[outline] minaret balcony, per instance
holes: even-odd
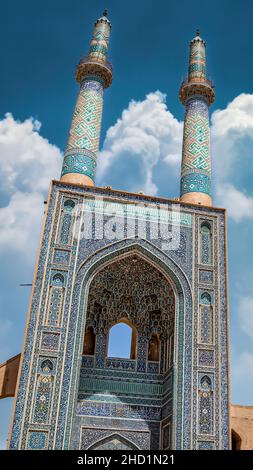
[[[104,58],[98,56],[94,57],[90,56],[82,57],[76,69],[76,78],[79,83],[86,77],[90,75],[92,76],[96,76],[104,81],[104,87],[106,88],[110,86],[112,82],[112,64],[109,62],[104,60]]]
[[[181,102],[185,105],[189,99],[195,96],[201,96],[206,99],[209,105],[213,103],[215,98],[214,85],[211,80],[195,77],[192,80],[186,79],[182,82],[179,93],[179,98]]]

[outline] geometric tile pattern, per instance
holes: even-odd
[[[37,388],[35,400],[35,407],[33,419],[33,422],[46,424],[48,422],[49,414],[49,410],[51,403],[51,396],[52,392],[53,380],[51,376],[44,376],[42,375],[38,377]]]
[[[66,244],[68,244],[69,240],[70,231],[71,227],[71,222],[72,218],[70,214],[69,213],[65,213],[62,219],[61,224],[60,239],[61,243]]]
[[[110,29],[108,27],[108,23],[106,22],[96,22],[95,27],[93,32],[93,36],[90,44],[89,53],[89,57],[91,57],[100,61],[106,62],[107,60],[108,49],[110,33]]]
[[[205,45],[202,39],[196,39],[191,42],[190,49],[189,67],[188,72],[188,78],[189,80],[200,79],[205,80],[206,76],[206,68],[205,64],[206,60],[205,53]]]
[[[199,349],[199,365],[202,366],[214,366],[214,352],[213,350]]]
[[[140,432],[121,430],[117,430],[117,432],[108,430],[92,429],[87,429],[83,428],[82,432],[81,447],[82,450],[89,448],[92,450],[121,450],[125,449],[129,450],[134,449],[150,449],[150,436],[149,432]],[[96,444],[93,444],[94,440],[96,440]],[[94,445],[90,446],[91,442],[92,444]]]
[[[212,284],[213,282],[213,272],[211,271],[204,270],[200,270],[199,273],[199,282],[201,283],[208,284]]]
[[[78,173],[86,175],[94,179],[96,166],[96,161],[99,148],[99,141],[101,125],[103,100],[103,85],[97,80],[86,78],[81,84],[77,102],[73,116],[66,150],[62,170],[62,175],[69,173]]]
[[[190,173],[185,175],[181,177],[181,196],[186,193],[193,192],[199,192],[204,193],[208,195],[210,195],[211,191],[211,181],[209,176],[201,173],[200,172],[196,172],[194,173]]]
[[[201,239],[200,243],[201,249],[201,263],[204,264],[211,264],[212,262],[212,236],[211,229],[209,225],[205,223],[201,223],[201,233],[200,237]]]
[[[72,213],[74,209],[75,205],[74,201],[70,199],[66,199],[63,205],[63,214],[61,218],[59,230],[59,243],[62,244],[66,245],[70,243],[70,240],[72,233],[71,229],[73,221]]]
[[[89,177],[94,181],[95,177],[96,169],[96,159],[94,154],[90,151],[84,150],[81,155],[79,150],[77,150],[71,154],[65,155],[63,164],[62,175],[69,173],[74,173],[83,174]]]
[[[36,431],[30,431],[29,436],[28,445],[28,449],[35,450],[42,450],[46,448],[46,444],[48,432]]]
[[[213,443],[208,441],[199,441],[198,445],[198,449],[201,450],[213,450]]]
[[[69,260],[70,253],[69,251],[61,250],[55,250],[54,257],[54,263],[61,264],[68,264]]]
[[[209,146],[209,125],[208,104],[203,100],[193,99],[188,102],[186,107],[184,139],[183,145],[184,159],[184,170],[194,168],[206,171],[210,169]]]
[[[209,120],[208,105],[206,101],[200,98],[196,98],[188,101],[186,105],[186,109],[184,125],[183,144],[183,151],[181,175],[181,194],[188,192],[203,192],[210,195],[211,158],[210,160],[210,137]]]
[[[205,305],[201,305],[200,308],[200,336],[199,341],[203,344],[212,344],[213,342],[213,311],[212,306]]]
[[[98,82],[84,80],[81,85],[76,106],[74,112],[69,136],[67,146],[67,151],[80,148],[90,150],[97,154],[99,146],[99,137],[102,113],[102,106],[103,102],[102,98],[103,90],[103,86]],[[93,86],[96,84],[97,89]]]
[[[204,435],[211,435],[213,428],[213,403],[212,392],[211,381],[208,375],[202,377],[200,384],[201,389],[199,391],[199,434]]]
[[[41,347],[43,349],[49,350],[53,350],[57,351],[59,346],[60,335],[59,333],[47,332],[43,332],[42,336]]]
[[[61,321],[61,317],[63,302],[63,297],[64,291],[62,287],[58,287],[52,286],[50,289],[49,299],[48,306],[49,304],[48,310],[47,323],[48,325],[59,326]]]

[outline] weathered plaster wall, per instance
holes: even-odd
[[[240,450],[253,450],[253,406],[231,405],[231,428],[232,432],[234,431],[241,440]]]

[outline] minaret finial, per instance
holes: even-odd
[[[95,176],[101,126],[103,99],[103,92],[104,88],[109,87],[112,81],[112,69],[107,59],[111,25],[107,17],[108,13],[106,9],[102,15],[95,23],[94,29],[89,49],[88,56],[80,60],[79,64],[76,70],[76,78],[80,85],[80,90],[73,117],[63,164],[61,180],[68,183],[94,186],[94,182]]]
[[[206,66],[205,43],[201,38],[197,29],[196,36],[190,43],[190,56],[189,61],[188,76],[181,86],[179,95],[181,102],[185,105],[186,109],[184,126],[182,160],[181,169],[181,201],[210,206],[212,205],[211,192],[211,166],[210,143],[209,114],[208,107],[214,100],[214,88],[212,84],[206,77]]]
[[[200,37],[200,32],[198,28],[196,31],[196,36]]]
[[[103,13],[103,16],[107,17],[108,15],[108,11],[106,8]]]

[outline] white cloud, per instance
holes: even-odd
[[[48,190],[50,179],[59,176],[62,158],[60,151],[57,147],[51,144],[39,134],[41,124],[31,118],[27,119],[23,122],[16,121],[9,112],[0,123],[0,186],[5,204],[0,210],[0,250],[29,254],[31,262],[37,247],[43,212],[43,201]]]
[[[253,340],[253,297],[252,297],[247,296],[242,298],[239,305],[239,309],[240,325],[243,332]]]
[[[158,189],[153,180],[153,170],[161,161],[165,161],[169,166],[179,168],[181,157],[182,134],[183,124],[173,117],[167,108],[165,101],[166,95],[158,91],[147,95],[143,101],[131,101],[127,109],[122,112],[121,118],[117,120],[116,124],[108,129],[102,151],[99,157],[97,172],[97,180],[99,184],[108,184],[109,176],[118,169],[121,164],[126,168],[128,159],[134,165],[133,157],[139,165],[138,175],[133,170],[129,182],[128,191],[143,191],[150,194],[156,194]],[[130,167],[128,172],[131,173]]]
[[[23,193],[17,190],[11,197],[7,206],[0,209],[0,224],[1,228],[0,237],[0,250],[8,250],[16,252],[28,253],[33,258],[37,248],[43,213],[44,206],[43,202],[44,198],[42,193],[37,192]]]
[[[229,216],[238,223],[243,219],[253,219],[253,198],[249,188],[247,191],[243,188],[238,186],[238,176],[242,181],[247,177],[249,172],[253,172],[253,161],[252,157],[253,141],[253,94],[248,94],[242,93],[229,103],[225,109],[214,111],[211,118],[212,125],[211,129],[213,162],[216,176],[216,192],[219,205],[227,207]],[[247,181],[245,186],[248,186]]]
[[[253,218],[253,198],[249,197],[243,192],[235,188],[232,184],[228,183],[220,183],[217,185],[216,192],[217,198],[221,205],[227,209],[228,213],[236,222],[240,222],[243,219],[249,218]]]
[[[229,103],[225,109],[221,110],[217,110],[213,112],[212,117],[212,123],[213,133],[216,137],[227,136],[232,131],[234,131],[233,138],[237,138],[241,136],[244,136],[246,132],[253,133],[253,94],[248,94],[242,93],[235,98]]]
[[[43,138],[39,133],[41,125],[39,122],[31,118],[27,119],[23,122],[16,121],[10,113],[7,113],[4,119],[0,121],[0,181],[1,189],[9,192],[13,192],[19,189],[27,191],[47,191],[50,179],[59,175],[61,164],[61,153],[57,147],[49,143],[47,139]]]
[[[168,165],[167,173],[168,188],[172,181],[179,180],[182,143],[183,122],[178,121],[169,111],[165,102],[166,96],[159,91],[147,95],[143,101],[131,101],[115,124],[108,129],[99,160],[97,171],[97,185],[111,184],[111,178],[119,187],[122,181],[129,191],[143,191],[149,194],[156,194],[159,189],[159,177],[155,180],[154,175],[157,170],[164,173],[164,165]],[[36,251],[41,224],[43,209],[43,200],[46,195],[50,179],[59,176],[62,159],[60,150],[39,134],[41,123],[30,118],[22,122],[16,121],[11,114],[7,114],[0,122],[0,158],[3,162],[0,166],[0,186],[6,206],[0,208],[0,249],[26,253],[28,246]],[[250,140],[253,149],[253,95],[243,93],[237,97],[223,110],[216,110],[212,116],[212,151],[216,177],[215,193],[218,204],[228,209],[228,213],[236,222],[253,218],[253,198],[247,189],[242,190],[234,180],[234,173],[238,173],[238,162],[242,163],[243,155],[247,145],[246,139]],[[245,165],[241,165],[241,171],[245,173]]]
[[[141,191],[155,195],[159,189],[159,181],[154,181],[154,172],[165,163],[169,165],[167,178],[169,187],[170,182],[180,178],[180,166],[182,147],[183,122],[178,121],[167,108],[165,101],[166,95],[159,91],[148,94],[143,101],[131,101],[116,123],[108,129],[102,150],[99,159],[97,173],[97,183],[101,185],[108,184],[125,185],[129,191]],[[237,222],[247,218],[253,218],[253,198],[249,192],[241,189],[234,180],[239,173],[245,174],[246,154],[252,155],[253,141],[253,94],[241,94],[232,101],[225,109],[213,111],[211,122],[212,144],[212,153],[214,166],[215,182],[214,189],[216,201],[220,206],[227,207],[229,216]],[[248,171],[253,170],[253,160],[248,162]]]
[[[217,166],[218,174],[219,179],[226,180],[232,175],[236,165],[240,165],[239,166],[243,172],[245,170],[246,160],[245,154],[247,153],[248,139],[250,146],[250,152],[252,157],[253,135],[253,94],[240,94],[222,110],[217,110],[212,113],[211,121],[212,125],[211,129],[212,135],[212,147],[215,165]]]

